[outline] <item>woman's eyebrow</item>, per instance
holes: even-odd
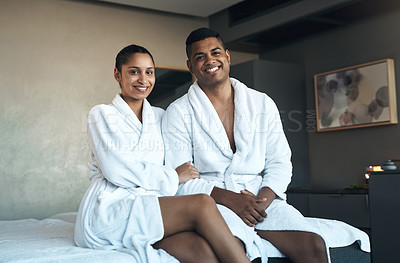
[[[136,66],[129,66],[128,68],[140,69],[140,67]],[[152,67],[148,67],[145,69],[154,69],[153,65]]]

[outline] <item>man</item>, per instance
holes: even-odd
[[[318,230],[308,223],[298,211],[286,203],[285,192],[290,181],[292,172],[290,148],[283,131],[279,113],[275,104],[266,94],[250,89],[237,80],[229,77],[230,65],[230,55],[218,33],[209,28],[200,28],[192,32],[186,40],[187,66],[197,79],[187,93],[169,106],[162,120],[164,140],[168,149],[166,151],[166,164],[174,168],[186,161],[191,161],[200,173],[200,179],[191,180],[180,187],[179,194],[207,193],[219,204],[226,206],[237,214],[248,226],[255,227],[258,235],[270,242],[294,262],[319,263],[328,262],[328,255],[324,239],[318,234]]]

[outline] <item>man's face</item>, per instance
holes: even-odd
[[[221,84],[227,81],[229,82],[230,58],[229,51],[224,49],[224,48],[217,38],[211,37],[200,41],[194,42],[191,46],[190,53],[190,57],[187,63],[189,69],[196,77],[198,81],[199,86],[205,88],[211,88]]]

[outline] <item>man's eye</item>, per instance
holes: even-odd
[[[197,56],[196,55],[195,60],[200,60],[205,56]]]

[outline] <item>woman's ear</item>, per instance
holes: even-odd
[[[121,74],[116,67],[115,69],[114,67],[114,77],[116,81],[120,84],[121,84]]]

